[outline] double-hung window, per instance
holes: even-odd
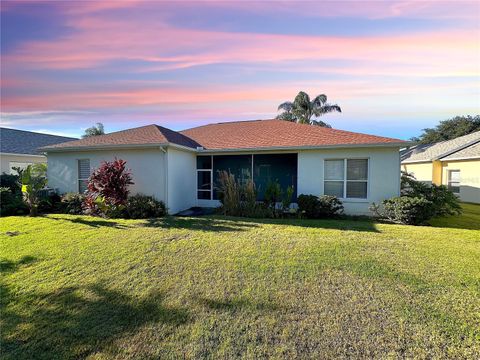
[[[368,159],[330,159],[324,161],[324,194],[346,199],[366,199],[368,195]]]
[[[78,162],[78,189],[79,193],[83,193],[87,190],[88,182],[91,173],[90,166],[90,160],[88,159],[79,159]]]
[[[449,171],[448,172],[448,186],[449,190],[456,194],[460,194],[460,170],[451,170]]]
[[[212,156],[197,156],[197,199],[204,200],[211,200],[213,192],[213,179],[212,160]]]

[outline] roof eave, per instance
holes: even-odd
[[[296,151],[305,150],[337,149],[350,148],[399,148],[405,146],[405,142],[401,142],[397,143],[376,143],[354,144],[337,144],[333,145],[309,146],[291,146],[269,147],[242,148],[222,149],[207,149],[199,150],[199,152],[204,153],[217,153],[221,152],[223,153],[236,152],[269,151],[287,151],[292,150]]]

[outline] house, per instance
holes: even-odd
[[[295,194],[328,194],[338,196],[343,202],[347,214],[369,214],[369,204],[400,194],[400,162],[399,149],[406,144],[401,140],[276,120],[258,120],[211,124],[177,132],[157,125],[150,125],[50,146],[43,149],[47,154],[49,187],[57,188],[62,193],[84,191],[89,174],[104,160],[112,160],[116,157],[127,161],[127,167],[131,169],[135,184],[131,188],[132,192],[152,195],[165,202],[171,214],[195,206],[210,207],[219,206],[217,188],[219,171],[226,170],[234,174],[237,179],[244,181],[252,176],[261,200],[267,184],[271,181],[278,181],[284,189],[291,184],[295,187]]]
[[[420,144],[407,149],[401,152],[401,158],[402,170],[413,174],[418,180],[429,183],[448,186],[453,192],[457,194],[462,201],[476,203],[480,203],[480,131],[478,131],[467,135],[450,140],[426,145]]]
[[[0,130],[0,159],[1,164],[0,173],[5,173],[10,174],[13,167],[25,168],[28,164],[42,163],[46,163],[48,158],[37,149],[41,147],[78,139],[74,138],[46,134],[1,127]]]

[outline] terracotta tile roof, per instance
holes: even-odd
[[[108,146],[161,144],[177,144],[195,149],[200,146],[207,150],[225,150],[261,148],[289,148],[330,146],[341,145],[396,144],[403,142],[402,140],[345,131],[314,126],[298,124],[279,120],[258,120],[248,121],[230,122],[206,125],[178,132],[155,125],[146,126],[59,144],[43,148],[43,150],[59,150]]]
[[[178,132],[156,125],[148,125],[146,126],[125,130],[102,135],[90,137],[74,141],[65,142],[51,146],[44,147],[42,150],[57,149],[79,148],[86,147],[84,148],[107,146],[136,145],[143,145],[166,144],[170,143],[193,148],[199,146],[195,141]]]
[[[211,150],[245,149],[254,148],[313,147],[343,145],[355,145],[401,143],[402,140],[321,127],[294,123],[280,120],[259,120],[255,121],[243,121],[212,124],[181,131],[182,134],[194,140],[206,149]]]
[[[448,140],[431,144],[420,144],[412,147],[401,152],[401,161],[406,163],[411,162],[427,162],[443,158],[458,152],[463,149],[470,147],[480,141],[480,130],[451,140]],[[468,151],[461,156],[467,156]],[[472,155],[475,155],[475,148],[474,151]],[[449,157],[449,159],[453,159],[453,157]]]

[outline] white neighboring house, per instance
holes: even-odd
[[[24,169],[28,164],[42,163],[46,163],[48,158],[37,149],[41,147],[79,139],[73,138],[46,134],[7,128],[0,128],[0,161],[1,165],[0,172],[9,174],[13,172],[12,168],[17,167]]]
[[[284,190],[291,185],[295,188],[294,200],[298,194],[335,195],[343,201],[346,214],[369,214],[368,206],[372,203],[400,194],[400,162],[399,149],[405,146],[405,142],[401,140],[276,120],[257,120],[211,124],[178,132],[156,125],[150,125],[50,146],[43,148],[48,158],[48,172],[49,186],[64,192],[84,192],[89,174],[104,161],[110,161],[116,158],[124,159],[132,173],[134,184],[130,189],[132,193],[143,193],[164,201],[172,214],[195,206],[212,207],[219,205],[216,188],[219,171],[226,170],[234,174],[236,178],[245,181],[252,176],[261,201],[267,183],[278,180]]]

